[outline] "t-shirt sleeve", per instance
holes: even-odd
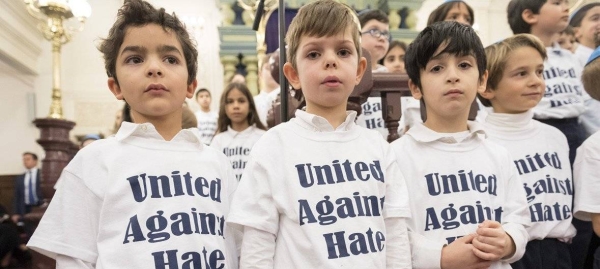
[[[95,264],[98,256],[96,239],[98,232],[98,223],[101,206],[101,199],[94,194],[84,183],[82,179],[69,172],[68,170],[64,170],[60,177],[61,185],[55,194],[44,215],[41,220],[39,225],[29,241],[28,246],[34,250],[52,258],[56,259],[58,254],[74,258],[86,263]]]
[[[388,147],[388,151],[386,163],[386,179],[387,183],[386,190],[386,196],[383,211],[384,218],[391,218],[396,217],[411,218],[409,200],[406,183],[404,176],[400,170],[399,166],[397,163],[395,155],[391,147]]]
[[[231,211],[228,222],[233,225],[238,225],[245,226],[268,232],[272,234],[277,234],[279,226],[279,213],[274,201],[270,182],[273,177],[267,169],[264,164],[257,160],[265,159],[254,155],[248,162],[232,201]]]
[[[600,141],[600,136],[594,135],[588,139],[584,145],[577,149],[577,155],[573,166],[575,195],[574,200],[574,217],[586,221],[591,221],[591,213],[600,213],[600,200],[598,194],[598,190],[600,190],[600,147],[594,148],[591,142]],[[595,141],[591,141],[595,138]]]
[[[56,259],[56,269],[71,269],[75,268],[84,269],[93,269],[96,267],[92,264],[72,257],[61,255],[59,254]]]

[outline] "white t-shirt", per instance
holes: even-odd
[[[590,48],[581,44],[579,44],[576,49],[574,53],[574,54],[578,60],[581,66],[585,66],[591,54],[593,53],[594,49],[592,48]]]
[[[391,144],[392,148],[396,154],[400,169],[407,179],[406,183],[409,190],[412,218],[408,220],[408,230],[413,234],[411,244],[414,268],[440,268],[442,247],[458,238],[475,232],[479,224],[486,220],[494,220],[500,222],[503,229],[513,238],[516,248],[515,254],[508,259],[492,263],[491,268],[511,268],[509,263],[517,261],[523,256],[528,239],[525,227],[529,225],[529,214],[524,190],[518,174],[506,149],[481,137],[485,134],[478,123],[469,121],[468,125],[470,134],[460,141],[454,134],[444,134],[435,132],[421,124],[412,127],[405,135]]]
[[[569,159],[569,147],[565,135],[556,128],[532,119],[534,113],[530,111],[522,114],[511,114],[489,113],[484,126],[490,140],[507,148],[513,158],[513,162],[521,178],[529,205],[529,211],[532,225],[527,229],[529,236],[529,240],[538,240],[546,238],[556,238],[563,242],[569,242],[576,233],[575,228],[571,225],[572,215],[573,184]]]
[[[591,221],[591,217],[590,213],[600,213],[600,196],[598,195],[600,188],[600,132],[597,132],[590,137],[577,149],[577,153],[575,161],[573,165],[575,191],[576,193],[574,203],[574,216],[579,219],[586,221]]]
[[[557,119],[572,118],[580,116],[585,110],[583,99],[584,90],[580,80],[581,78],[582,67],[576,57],[569,51],[561,48],[556,42],[553,47],[546,47],[548,57],[544,63],[544,67],[543,76],[545,81],[546,87],[545,93],[541,100],[533,110],[535,119]]]
[[[227,131],[216,134],[212,141],[211,146],[219,151],[224,153],[229,159],[234,170],[234,174],[237,180],[239,181],[241,177],[248,160],[249,160],[251,149],[256,142],[266,131],[258,128],[253,125],[240,132],[233,130],[229,125]]]
[[[198,124],[198,128],[200,132],[201,136],[201,140],[205,145],[210,145],[212,139],[217,129],[218,114],[212,111],[208,112],[204,112],[200,110],[195,113]]]
[[[202,144],[199,132],[195,129],[182,130],[170,141],[165,141],[151,123],[139,124],[124,122],[115,136],[97,141],[81,150],[62,172],[60,185],[28,245],[35,250],[53,258],[60,254],[92,264],[99,268],[183,268],[185,263],[190,268],[204,268],[208,265],[212,268],[237,268],[237,252],[234,233],[224,225],[229,213],[230,201],[237,184],[228,160],[223,154]]]
[[[234,199],[229,224],[251,227],[277,236],[274,257],[274,268],[386,268],[386,249],[393,244],[387,240],[384,219],[410,217],[405,181],[395,162],[388,143],[383,140],[378,133],[357,126],[354,122],[356,112],[349,112],[345,122],[335,129],[323,118],[297,109],[296,117],[271,129],[256,143]],[[410,252],[405,236],[406,251],[399,251],[398,258]],[[410,263],[411,257],[403,257]]]

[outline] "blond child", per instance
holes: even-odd
[[[531,226],[527,228],[529,237],[524,258],[510,265],[515,269],[557,268],[568,269],[572,268],[568,244],[577,232],[572,224],[572,213],[573,185],[570,165],[568,161],[569,149],[566,137],[556,128],[533,120],[533,109],[541,99],[545,90],[545,85],[542,74],[546,57],[545,47],[535,36],[528,34],[518,34],[486,48],[487,64],[489,75],[485,91],[480,93],[479,97],[482,103],[493,108],[493,112],[488,114],[484,126],[490,140],[504,146],[510,151],[515,166],[521,177],[529,207]]]

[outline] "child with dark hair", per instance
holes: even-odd
[[[600,237],[600,212],[598,194],[598,190],[600,186],[600,132],[596,132],[585,141],[577,150],[577,156],[574,165],[574,178],[576,194],[574,204],[574,217],[586,221],[591,221],[595,235]],[[600,102],[600,61],[600,47],[598,47],[591,55],[584,69],[582,76],[583,83],[590,96]],[[593,265],[587,264],[587,268],[600,269],[600,248],[596,248],[594,251]]]
[[[404,42],[397,40],[393,40],[390,44],[388,50],[386,54],[380,62],[381,64],[385,66],[388,72],[397,73],[406,73],[404,65],[404,58],[407,46]]]
[[[203,144],[197,128],[182,129],[182,109],[186,98],[191,98],[196,87],[197,51],[186,29],[177,17],[140,0],[127,0],[119,10],[116,21],[99,47],[104,56],[109,88],[118,100],[127,100],[136,123],[123,122],[115,136],[97,141],[80,150],[62,172],[59,187],[29,243],[31,248],[56,260],[56,268],[237,268],[238,257],[235,236],[224,224],[228,216],[230,199],[237,185],[228,159],[221,153]]]
[[[364,10],[357,15],[361,26],[361,39],[360,46],[368,52],[371,58],[371,69],[373,73],[382,72],[388,72],[387,68],[379,63],[383,58],[387,52],[389,47],[390,34],[389,29],[389,20],[387,16],[383,11],[377,10]],[[385,127],[382,115],[382,106],[380,97],[369,97],[366,102],[361,105],[362,109],[362,113],[358,116],[357,121],[359,125],[368,129],[376,130],[380,132],[385,139],[388,135],[388,129]]]
[[[244,227],[244,232],[240,263],[243,268],[411,268],[410,248],[404,221],[410,216],[404,179],[395,162],[388,143],[376,132],[357,126],[354,122],[356,112],[346,110],[348,98],[361,79],[366,68],[366,59],[361,57],[359,27],[351,8],[334,0],[318,0],[303,6],[291,23],[286,37],[288,61],[282,70],[294,89],[301,89],[306,101],[306,107],[296,111],[295,118],[272,128],[255,144],[234,198],[229,224]],[[322,23],[325,17],[328,23]]]
[[[569,22],[575,32],[575,36],[579,44],[574,53],[578,59],[582,66],[584,66],[595,48],[600,46],[600,2],[593,2],[585,5],[574,11]],[[583,87],[586,89],[584,93],[584,97],[586,109],[580,117],[580,122],[586,131],[586,135],[589,136],[600,130],[600,102],[592,98],[587,94],[587,88]]]
[[[266,128],[260,121],[252,95],[250,91],[245,84],[239,83],[230,83],[223,92],[220,101],[220,108],[216,133],[212,141],[211,146],[224,153],[229,159],[233,167],[236,179],[239,181],[250,155],[251,149],[256,142],[265,132]]]
[[[572,211],[573,185],[571,167],[568,161],[569,147],[565,136],[558,129],[532,119],[533,115],[532,109],[537,105],[545,90],[545,84],[543,78],[544,61],[546,57],[545,47],[535,36],[528,34],[518,34],[486,48],[489,75],[486,90],[478,94],[482,103],[493,108],[493,112],[488,114],[484,126],[490,140],[504,146],[510,151],[515,166],[521,177],[528,202],[532,225],[527,228],[529,238],[524,257],[511,265],[513,269],[537,269],[555,268],[572,269],[568,244],[577,232],[571,223]],[[553,186],[544,190],[543,186]]]
[[[410,89],[414,98],[421,100],[421,105],[426,107],[427,121],[413,127],[403,136],[391,144],[402,172],[410,180],[406,181],[409,192],[412,217],[408,222],[414,268],[511,268],[510,263],[518,260],[523,256],[527,239],[526,227],[530,224],[525,194],[518,174],[506,149],[485,139],[485,130],[476,122],[468,121],[469,110],[477,94],[485,89],[487,77],[485,52],[480,39],[471,27],[454,22],[437,22],[424,29],[409,46],[405,57]]]
[[[582,66],[586,64],[590,56],[596,47],[600,46],[600,2],[594,2],[582,6],[573,12],[570,17],[569,24],[573,29],[575,38],[579,44],[574,53],[579,60]]]
[[[432,12],[431,12],[427,22],[427,26],[440,21],[456,21],[464,25],[473,26],[474,22],[474,13],[472,8],[465,2],[461,0],[447,0],[438,7]]]
[[[559,36],[557,42],[560,47],[567,50],[573,52],[574,54],[578,46],[577,40],[576,40],[574,31],[572,26],[569,25],[565,30],[559,33]]]
[[[218,115],[216,112],[212,111],[210,106],[212,101],[212,96],[209,90],[205,88],[200,88],[196,93],[195,98],[200,107],[200,110],[194,113],[197,121],[197,126],[201,134],[202,138],[204,144],[210,145],[214,135],[217,129],[217,123]]]

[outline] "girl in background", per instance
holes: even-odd
[[[233,168],[237,179],[240,179],[244,168],[248,160],[251,149],[254,144],[265,132],[266,128],[259,119],[255,104],[251,93],[245,84],[233,82],[229,84],[223,92],[220,101],[219,115],[216,133],[211,143],[211,146],[223,152],[229,159]]]
[[[430,15],[428,19],[427,26],[440,21],[456,21],[464,25],[473,26],[474,22],[474,14],[473,10],[466,2],[459,0],[447,0],[433,11]]]
[[[404,57],[407,46],[404,42],[397,40],[393,40],[390,44],[388,50],[381,63],[383,65],[387,68],[388,72],[395,73],[406,73],[404,63]]]

